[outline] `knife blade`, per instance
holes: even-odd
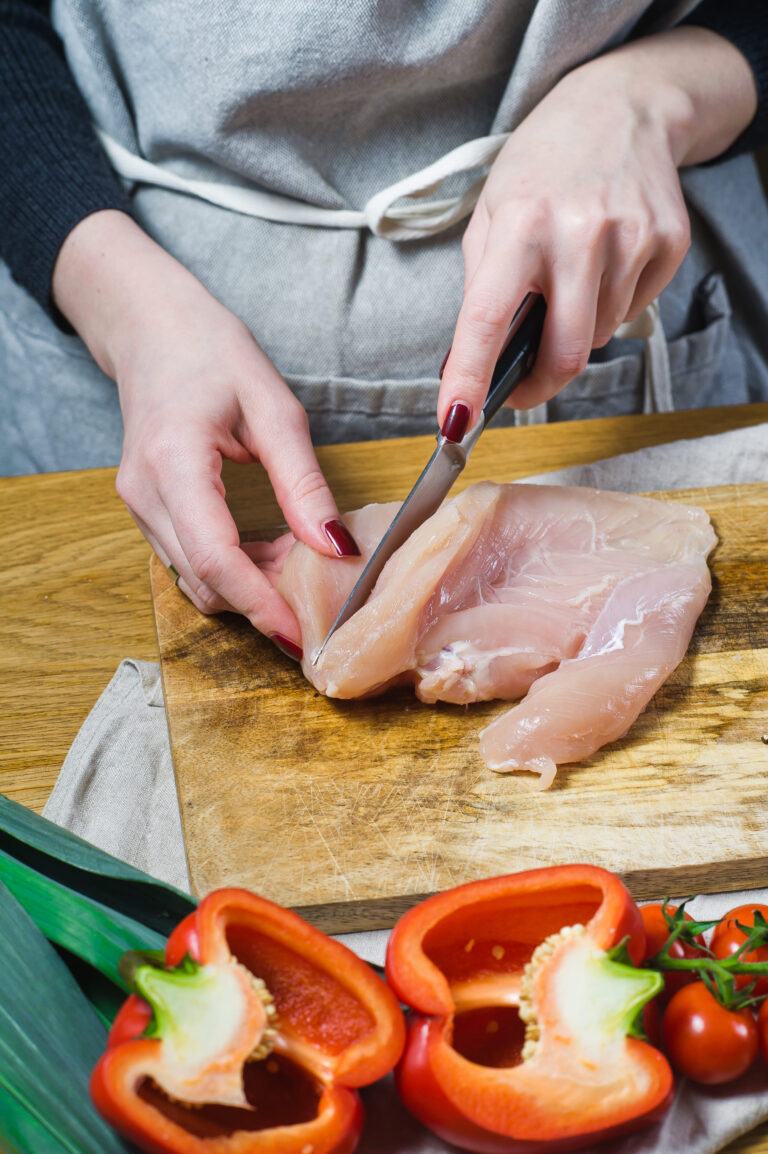
[[[497,362],[480,417],[460,442],[450,442],[438,433],[436,449],[370,558],[326,636],[312,658],[312,666],[316,665],[331,637],[367,600],[387,561],[421,524],[436,512],[465,466],[470,453],[480,435],[515,387],[533,366],[547,308],[544,298],[537,294],[528,294],[513,319],[505,346]]]

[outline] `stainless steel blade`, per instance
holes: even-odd
[[[332,634],[364,605],[387,561],[415,530],[437,510],[465,465],[470,451],[482,431],[484,422],[482,418],[460,443],[453,443],[440,436],[435,451],[366,565],[328,633],[312,659],[312,666],[316,665]]]
[[[469,453],[483,430],[533,364],[546,312],[546,302],[539,294],[528,293],[513,319],[508,340],[496,365],[480,418],[460,443],[449,442],[439,434],[437,448],[370,559],[321,645],[313,656],[312,665],[316,665],[331,636],[350,617],[364,605],[388,559],[428,517],[437,510],[466,464]]]

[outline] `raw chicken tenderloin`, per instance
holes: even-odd
[[[477,565],[464,564],[477,541],[485,536],[501,496],[501,486],[482,484],[467,490],[453,501],[445,502],[387,562],[367,603],[335,633],[315,667],[310,662],[368,559],[400,505],[367,507],[344,517],[361,550],[361,558],[348,562],[325,558],[303,545],[295,545],[285,563],[278,588],[296,613],[302,632],[305,676],[322,692],[330,697],[351,698],[382,690],[416,667],[416,644],[426,625],[456,600],[451,596],[454,586],[468,584],[476,598],[482,564],[498,565],[502,555],[480,548]],[[367,531],[374,518],[377,524],[374,535]],[[329,597],[329,581],[333,579],[333,594]],[[381,509],[387,508],[387,517],[380,518]]]
[[[654,694],[684,657],[696,622],[712,588],[705,562],[667,566],[640,574],[622,583],[608,600],[576,658],[563,661],[557,669],[535,682],[523,702],[491,723],[480,735],[480,752],[490,769],[505,771],[525,769],[541,773],[540,788],[547,788],[555,777],[556,765],[584,760],[602,746],[623,736]]]
[[[295,611],[301,628],[305,676],[326,694],[325,682],[314,676],[311,659],[327,634],[372,553],[400,507],[400,502],[371,505],[344,515],[344,521],[361,550],[361,556],[341,559],[330,559],[297,541],[285,559],[277,587]],[[335,640],[344,630],[339,630],[334,639],[334,650],[339,643]]]
[[[296,543],[285,562],[278,586],[300,619],[305,656],[304,673],[322,693],[337,697],[367,696],[407,680],[422,700],[464,703],[480,700],[528,698],[484,730],[481,752],[493,769],[529,768],[542,774],[542,785],[551,781],[556,763],[582,759],[624,733],[683,655],[710,588],[706,557],[716,541],[705,511],[671,502],[587,489],[481,483],[446,502],[387,563],[367,603],[335,633],[315,667],[310,662],[363,567],[399,506],[370,506],[344,516],[361,549],[361,558],[332,560]]]

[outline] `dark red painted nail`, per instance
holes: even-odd
[[[279,633],[274,633],[270,635],[270,640],[288,657],[300,663],[304,655],[301,647]]]
[[[450,348],[444,359],[441,365],[439,372],[439,378],[442,380],[445,368],[451,352]]]
[[[441,435],[447,440],[456,444],[462,440],[466,432],[470,415],[470,408],[462,402],[456,402],[450,408],[441,429]]]
[[[339,557],[360,556],[360,550],[350,532],[340,519],[327,520],[323,525],[323,529],[328,539]]]

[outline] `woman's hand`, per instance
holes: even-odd
[[[125,434],[117,487],[138,525],[164,564],[172,563],[180,575],[179,586],[199,609],[207,613],[230,609],[243,614],[292,656],[300,655],[301,638],[297,619],[273,585],[283,556],[292,541],[290,534],[273,544],[240,546],[238,531],[225,502],[221,470],[222,457],[243,463],[259,460],[267,470],[279,504],[294,535],[321,552],[331,556],[356,555],[357,547],[341,521],[311,444],[305,412],[244,324],[209,294],[200,282],[147,236],[128,216],[107,210],[87,218],[74,229],[63,246],[54,271],[54,301],[89,346],[98,363],[118,384]]]
[[[439,423],[455,441],[476,421],[513,315],[529,290],[544,293],[548,314],[536,362],[530,376],[515,390],[509,403],[524,410],[549,399],[585,368],[591,349],[605,345],[623,321],[633,319],[669,284],[689,246],[689,222],[677,172],[679,166],[709,159],[726,149],[747,125],[756,110],[756,89],[748,62],[728,41],[705,29],[685,27],[633,42],[574,70],[560,81],[511,135],[494,164],[464,236],[465,290],[452,348],[445,364],[438,406]]]

